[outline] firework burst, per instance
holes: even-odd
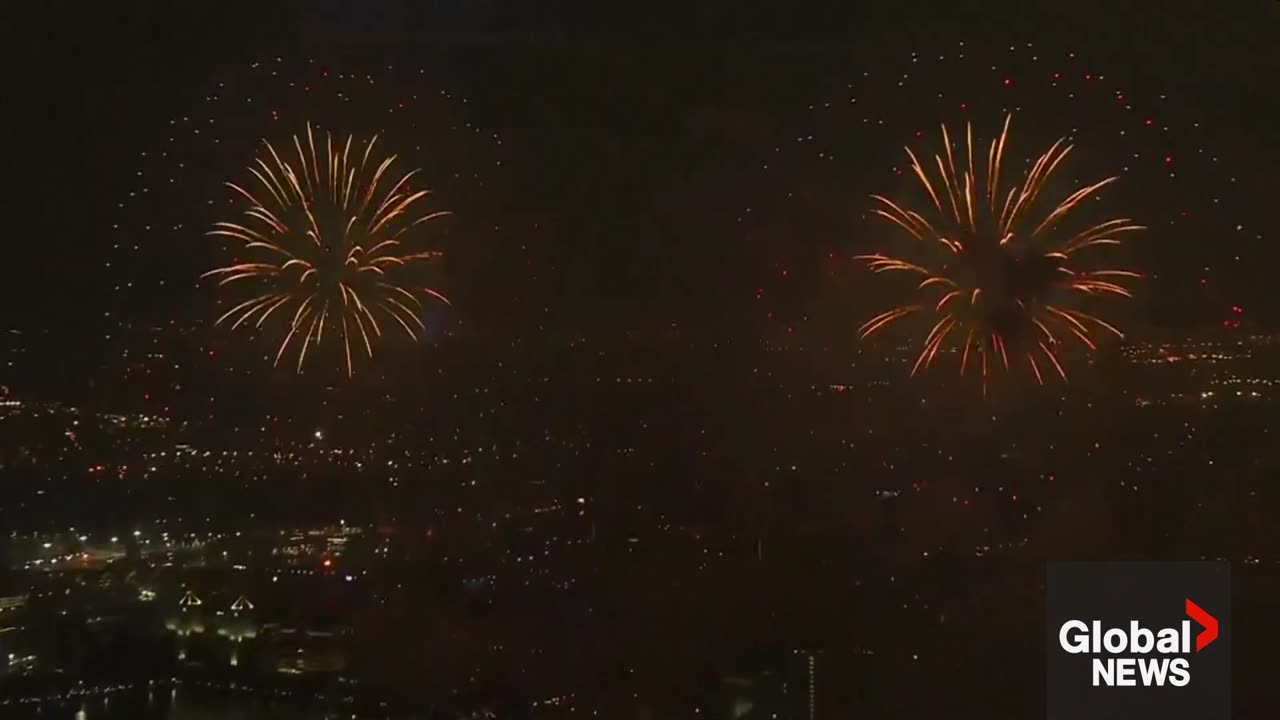
[[[1000,183],[1011,116],[997,139],[977,159],[971,125],[958,152],[945,125],[941,128],[945,153],[934,156],[932,167],[922,164],[910,147],[906,149],[911,168],[930,201],[923,213],[908,209],[881,195],[871,196],[878,206],[871,211],[936,250],[936,262],[914,262],[882,254],[857,256],[875,272],[901,271],[922,277],[915,287],[919,300],[878,314],[859,328],[863,339],[904,317],[923,312],[936,318],[911,371],[913,375],[932,364],[942,347],[953,348],[960,353],[959,372],[963,375],[974,365],[984,379],[994,370],[1009,371],[1013,363],[1025,363],[1043,385],[1046,364],[1065,381],[1067,376],[1059,357],[1067,339],[1094,351],[1100,331],[1124,338],[1114,325],[1072,306],[1074,298],[1102,295],[1132,296],[1122,282],[1142,275],[1121,269],[1086,269],[1094,249],[1120,244],[1119,236],[1145,228],[1126,218],[1109,219],[1076,233],[1061,233],[1062,222],[1085,200],[1117,180],[1116,176],[1082,187],[1045,212],[1036,212],[1037,202],[1053,172],[1073,149],[1063,137],[1036,160],[1022,183],[1005,190]]]
[[[330,338],[341,339],[348,376],[354,373],[352,344],[371,358],[383,332],[397,326],[415,340],[425,328],[422,317],[425,301],[449,301],[438,291],[398,279],[417,263],[441,256],[436,251],[413,251],[408,244],[415,229],[450,212],[419,212],[417,208],[430,192],[411,188],[416,169],[401,175],[391,169],[397,157],[376,155],[377,136],[359,142],[352,136],[337,141],[328,133],[320,147],[309,123],[304,137],[293,135],[292,146],[280,152],[266,140],[263,153],[247,168],[254,181],[246,185],[226,184],[246,205],[239,222],[218,222],[208,234],[238,242],[237,262],[205,273],[202,277],[216,278],[219,286],[255,285],[255,290],[221,314],[216,324],[262,328],[269,318],[287,318],[275,357],[275,365],[292,349],[297,351],[296,368],[300,373],[310,350]]]

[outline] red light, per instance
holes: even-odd
[[[1086,81],[1090,81],[1093,79],[1091,74],[1087,74],[1085,75],[1085,79]]]
[[[323,566],[327,568],[331,567],[332,563],[331,560],[326,558],[323,562]]]
[[[1061,78],[1062,74],[1061,72],[1055,72],[1053,76],[1055,80]]]
[[[1165,160],[1166,164],[1172,164],[1173,160],[1172,156],[1166,156]]]
[[[784,269],[781,272],[782,277],[788,277],[789,275],[789,271]]]
[[[1005,86],[1009,86],[1012,84],[1012,80],[1010,78],[1006,78],[1002,81]]]
[[[961,103],[960,107],[962,110],[966,110],[968,106],[968,104],[966,103]]]
[[[1223,327],[1226,328],[1232,327],[1230,321],[1223,321]]]
[[[1153,119],[1148,118],[1144,123],[1148,126],[1152,126],[1153,124]]]

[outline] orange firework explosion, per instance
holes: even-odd
[[[1118,235],[1144,229],[1127,217],[1107,220],[1075,234],[1055,232],[1063,220],[1085,199],[1118,179],[1114,176],[1075,191],[1046,214],[1033,214],[1033,209],[1050,176],[1072,149],[1063,137],[1035,161],[1021,187],[1001,188],[1002,165],[1011,116],[997,139],[990,143],[983,179],[976,168],[972,129],[968,126],[960,173],[946,125],[941,128],[946,155],[935,155],[937,183],[908,147],[906,151],[913,171],[931,200],[932,211],[914,212],[878,194],[871,197],[880,205],[872,211],[939,251],[942,261],[924,265],[880,254],[859,256],[875,272],[904,271],[924,276],[915,288],[926,298],[876,315],[859,329],[863,339],[898,319],[921,311],[938,316],[912,369],[912,374],[929,365],[950,337],[961,352],[960,372],[963,376],[974,354],[985,379],[989,367],[1010,368],[1011,359],[1025,357],[1038,382],[1043,383],[1041,361],[1047,360],[1065,382],[1067,376],[1058,357],[1061,347],[1058,337],[1072,336],[1090,350],[1097,349],[1093,333],[1101,329],[1123,338],[1120,331],[1102,319],[1067,306],[1073,294],[1132,296],[1118,281],[1142,276],[1138,273],[1118,269],[1080,270],[1077,264],[1087,263],[1088,249],[1119,244]]]
[[[218,277],[220,286],[243,281],[256,284],[259,289],[221,315],[216,323],[231,322],[232,330],[254,320],[253,327],[260,327],[279,310],[279,318],[292,316],[275,356],[276,365],[290,347],[298,346],[297,369],[300,373],[309,349],[327,337],[341,335],[348,376],[353,373],[351,342],[354,335],[371,358],[375,341],[384,334],[378,318],[394,321],[414,340],[425,327],[421,316],[424,298],[449,302],[436,290],[395,281],[393,275],[415,262],[440,256],[439,251],[408,252],[406,233],[430,220],[449,214],[446,210],[420,214],[412,208],[430,192],[410,188],[410,181],[419,170],[409,171],[392,184],[388,177],[396,157],[373,158],[377,135],[355,148],[352,135],[338,145],[329,134],[319,154],[310,124],[306,126],[305,146],[296,134],[293,138],[297,169],[264,140],[266,154],[255,159],[248,169],[256,181],[256,193],[232,182],[226,185],[248,203],[243,223],[220,222],[207,234],[236,240],[245,254],[237,263],[207,272],[201,277]]]

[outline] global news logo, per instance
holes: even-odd
[[[1180,626],[1151,630],[1136,620],[1130,621],[1128,627],[1103,629],[1103,623],[1097,619],[1087,623],[1080,620],[1070,620],[1062,624],[1059,634],[1059,642],[1063,650],[1072,655],[1086,654],[1097,656],[1105,653],[1108,657],[1093,657],[1091,668],[1092,685],[1114,687],[1161,687],[1167,684],[1176,687],[1184,687],[1191,683],[1191,676],[1192,626],[1193,620],[1204,629],[1194,637],[1195,653],[1201,652],[1219,636],[1218,620],[1188,598],[1185,602],[1185,612],[1192,619],[1181,621]],[[1158,657],[1146,657],[1154,653]]]
[[[1049,564],[1047,575],[1046,630],[1048,720],[1159,718],[1163,720],[1227,720],[1230,716],[1230,572],[1227,563],[1070,562]]]

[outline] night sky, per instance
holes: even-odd
[[[1280,147],[1267,101],[1280,60],[1272,41],[1280,9],[1272,2],[1243,3],[1228,14],[1212,3],[1186,3],[1157,13],[1099,3],[1057,4],[1006,12],[897,2],[886,10],[838,3],[767,9],[714,4],[699,12],[590,12],[570,3],[516,11],[489,3],[323,3],[306,10],[233,11],[229,6],[127,11],[59,3],[24,9],[7,74],[11,104],[10,267],[25,269],[6,283],[6,296],[32,298],[14,321],[47,328],[90,327],[99,307],[118,307],[140,322],[147,313],[209,315],[208,294],[189,293],[193,274],[215,249],[200,233],[211,218],[204,208],[246,161],[249,143],[331,116],[334,90],[317,80],[318,71],[375,75],[381,84],[345,106],[335,125],[390,128],[439,189],[456,173],[478,181],[443,195],[459,213],[447,276],[463,322],[477,332],[658,332],[672,324],[701,333],[758,338],[806,315],[822,295],[823,259],[867,248],[866,193],[893,188],[890,171],[918,130],[973,117],[979,132],[998,123],[1009,104],[1017,107],[1027,155],[1078,126],[1082,172],[1095,176],[1135,152],[1126,199],[1153,229],[1139,244],[1138,259],[1156,276],[1137,318],[1157,325],[1190,326],[1216,321],[1237,304],[1264,325],[1276,304],[1264,283],[1278,230],[1268,206],[1268,174]],[[808,107],[863,94],[862,105],[821,116]],[[398,117],[380,120],[381,106],[423,97]],[[118,207],[128,194],[167,177],[178,181]],[[181,126],[184,117],[218,122],[200,138]],[[811,195],[807,206],[783,208],[787,192]],[[998,94],[989,67],[1017,83]],[[1143,137],[1140,117],[1170,129]],[[180,173],[160,152],[192,158]],[[1179,171],[1175,182],[1147,183],[1167,169]],[[812,159],[825,146],[838,158],[825,164]],[[318,85],[304,99],[288,82]],[[272,124],[264,110],[278,106],[286,116]],[[222,90],[229,100],[211,107],[205,98]],[[1044,81],[1055,72],[1068,73],[1060,88]],[[971,50],[966,64],[954,59],[962,42]],[[857,271],[841,282],[862,284],[869,276]],[[761,313],[760,290],[777,306]],[[252,69],[278,62],[277,76]],[[1081,73],[1106,78],[1086,88]],[[220,133],[231,135],[217,148],[207,140]],[[123,304],[116,286],[135,287]],[[953,107],[969,98],[972,116]],[[914,71],[905,88],[890,82]],[[952,63],[932,62],[951,50]]]

